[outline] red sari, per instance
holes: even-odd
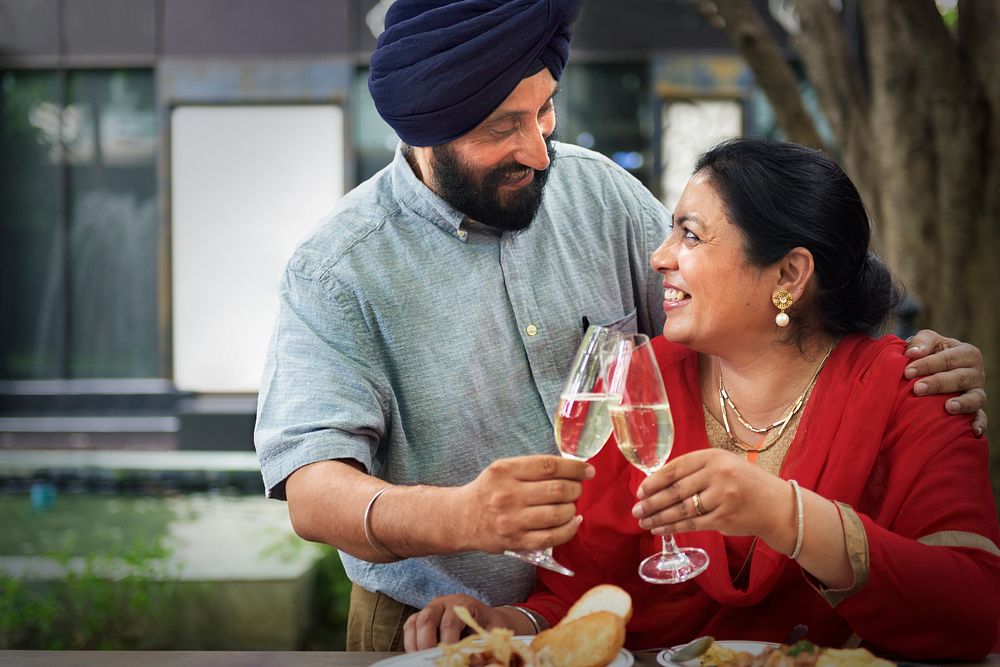
[[[868,543],[869,579],[862,589],[833,606],[812,586],[798,564],[759,541],[709,531],[677,534],[677,544],[703,547],[712,559],[708,570],[694,580],[678,585],[650,585],[635,573],[639,560],[659,549],[659,542],[630,515],[637,488],[644,478],[609,444],[592,460],[598,475],[586,483],[576,510],[585,517],[575,539],[555,549],[555,557],[578,574],[570,578],[539,569],[539,582],[526,604],[555,624],[582,593],[598,583],[615,583],[631,593],[635,612],[628,626],[627,647],[638,648],[678,644],[708,633],[716,638],[781,641],[795,623],[809,624],[808,639],[824,646],[841,646],[856,633],[876,653],[928,659],[980,659],[998,646],[1000,622],[1000,531],[988,474],[989,452],[987,441],[974,439],[967,416],[951,416],[944,411],[945,396],[915,397],[904,377],[904,342],[891,336],[876,340],[857,335],[843,338],[827,361],[804,412],[779,475],[826,497],[852,506],[863,524]],[[674,456],[709,446],[704,424],[697,353],[659,337],[653,341],[671,404],[676,433]],[[931,546],[921,539],[965,546]]]

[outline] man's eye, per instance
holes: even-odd
[[[512,126],[512,127],[499,128],[495,128],[491,130],[491,134],[496,137],[501,138],[510,136],[516,132],[517,128]]]

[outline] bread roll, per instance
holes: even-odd
[[[630,595],[620,587],[608,584],[602,584],[592,588],[579,598],[558,625],[561,625],[599,611],[608,611],[614,613],[622,618],[626,624],[632,616],[632,604]]]
[[[538,634],[531,645],[531,649],[538,657],[541,664],[553,667],[603,667],[611,663],[618,654],[625,641],[625,621],[623,617],[611,611],[596,611],[576,619],[561,622],[556,626]]]

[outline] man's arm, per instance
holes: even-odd
[[[573,504],[581,492],[581,480],[593,477],[594,469],[585,462],[541,455],[496,460],[471,482],[460,487],[396,486],[366,474],[360,463],[350,460],[321,461],[298,468],[285,482],[290,517],[295,532],[305,540],[325,543],[370,562],[388,562],[400,558],[474,550],[498,553],[506,549],[536,549],[564,543],[574,535],[580,523]],[[364,527],[365,510],[375,493],[386,487],[368,512],[370,543]]]
[[[922,330],[909,339],[906,355],[914,360],[905,368],[904,375],[907,379],[924,377],[913,386],[916,395],[962,392],[961,395],[946,402],[946,410],[952,414],[976,414],[971,424],[976,437],[982,436],[987,426],[987,417],[982,409],[987,399],[985,388],[985,374],[982,354],[978,348],[952,338],[946,338],[931,330]]]

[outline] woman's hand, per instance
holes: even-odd
[[[792,552],[795,540],[794,502],[791,489],[787,482],[732,453],[716,449],[706,449],[689,453],[672,460],[660,470],[648,477],[639,487],[638,496],[640,500],[633,508],[633,515],[640,520],[639,526],[658,535],[689,531],[716,530],[728,535],[757,535],[777,551]]]
[[[799,534],[794,491],[788,482],[748,462],[738,455],[718,449],[705,449],[680,456],[646,479],[638,490],[640,502],[632,509],[641,526],[659,535],[698,530],[717,530],[726,535],[756,535],[778,553],[792,554]],[[838,508],[827,499],[806,489],[801,489],[804,523],[802,543],[798,559],[798,564],[830,588],[847,588],[853,583],[853,577]]]
[[[986,403],[984,363],[980,349],[952,338],[946,338],[931,330],[922,330],[909,339],[905,354],[913,360],[904,370],[904,377],[908,379],[919,377],[924,378],[914,385],[914,394],[921,395],[943,393],[962,392],[961,395],[946,402],[946,410],[952,414],[974,414],[972,428],[977,437],[982,436],[987,426],[987,417],[982,408]]]
[[[459,605],[467,608],[474,620],[487,630],[499,627],[511,628],[517,632],[524,629],[517,626],[516,619],[510,616],[501,609],[494,609],[467,595],[456,594],[435,598],[422,610],[410,616],[404,624],[404,646],[406,653],[435,647],[440,643],[452,643],[458,641],[466,627],[465,623],[457,617],[453,608]],[[528,631],[519,634],[530,634]]]

